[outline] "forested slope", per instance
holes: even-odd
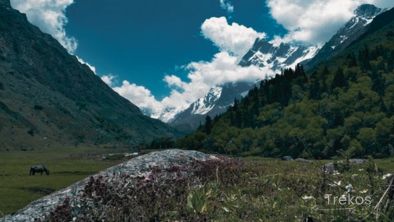
[[[262,81],[260,86],[250,91],[249,95],[241,101],[236,101],[232,107],[224,114],[212,120],[208,118],[206,124],[193,134],[177,141],[179,146],[195,149],[203,149],[215,152],[238,154],[249,154],[271,156],[291,155],[304,157],[325,158],[341,154],[345,154],[349,156],[363,156],[371,154],[375,156],[385,156],[394,154],[394,28],[394,10],[390,10],[375,18],[368,28],[367,32],[339,55],[332,59],[319,65],[306,74],[301,65],[294,70],[284,70],[282,75],[278,75],[273,79]]]

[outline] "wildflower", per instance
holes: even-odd
[[[340,186],[342,182],[340,181],[336,181],[338,182],[334,181],[332,184],[328,184],[333,187],[338,186]]]
[[[336,169],[333,173],[334,177],[336,175],[340,175],[340,174]]]
[[[360,191],[360,193],[364,194],[368,192],[368,189],[367,189]]]
[[[222,207],[223,210],[228,213],[230,210],[228,208],[224,207]]]
[[[314,197],[312,196],[308,196],[306,195],[302,197],[303,200],[307,200],[314,199]]]
[[[383,175],[382,179],[384,180],[392,176],[392,174],[390,173]]]
[[[351,193],[353,189],[353,186],[350,184],[349,184],[345,187],[347,191],[347,193]]]

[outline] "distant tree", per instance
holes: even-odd
[[[348,83],[347,82],[346,77],[345,79],[344,73],[342,68],[338,68],[338,69],[335,75],[332,83],[332,87],[330,88],[334,89],[338,87],[346,87]]]
[[[209,135],[211,133],[212,127],[212,118],[208,115],[207,115],[205,120],[204,131],[205,133]]]
[[[347,58],[348,67],[355,67],[359,64],[357,64],[357,60],[354,54],[352,53],[348,55]]]

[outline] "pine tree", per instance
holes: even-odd
[[[208,115],[207,114],[205,121],[204,132],[209,135],[211,133],[212,127],[212,118]]]
[[[334,89],[338,87],[343,88],[341,87],[346,87],[347,85],[348,84],[343,72],[342,68],[338,68],[338,69],[335,75],[332,83],[332,87],[330,88]]]

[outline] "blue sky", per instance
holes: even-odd
[[[210,60],[215,52],[219,49],[202,36],[200,28],[206,18],[226,16],[229,22],[236,22],[266,33],[270,36],[276,34],[283,34],[286,30],[281,26],[270,16],[268,6],[262,0],[233,1],[234,11],[230,13],[220,7],[219,1],[213,0],[200,0],[196,1],[184,0],[159,1],[155,0],[132,1],[116,0],[78,0],[67,8],[68,23],[66,27],[67,34],[76,38],[78,42],[77,55],[96,67],[98,73],[110,73],[114,75],[120,80],[128,80],[138,85],[142,85],[149,89],[158,100],[169,94],[170,88],[162,82],[165,75],[175,73],[185,80],[186,72],[179,68],[193,61]]]
[[[274,74],[269,68],[250,67],[239,67],[238,62],[257,38],[265,38],[268,42],[274,37],[275,42],[286,42],[317,46],[321,46],[342,26],[354,15],[354,10],[361,4],[370,3],[382,8],[394,7],[394,0],[131,0],[10,0],[13,7],[26,14],[29,21],[54,37],[72,54],[77,56],[81,62],[87,64],[115,91],[138,106],[148,115],[166,121],[208,92],[211,87],[231,82],[246,81],[253,82]]]

